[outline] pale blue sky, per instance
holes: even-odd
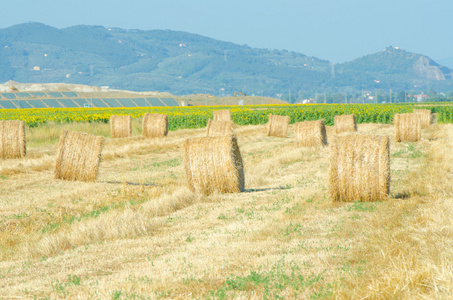
[[[141,30],[162,29],[178,30],[198,34],[225,41],[248,45],[257,48],[284,49],[332,61],[336,63],[346,61],[377,52],[388,46],[398,46],[408,51],[426,55],[436,60],[448,58],[453,58],[453,24],[451,17],[453,10],[453,1],[449,0],[266,0],[232,0],[226,1],[204,0],[147,0],[5,0],[0,13],[0,28],[33,21],[59,28],[63,28],[75,25],[97,25]]]

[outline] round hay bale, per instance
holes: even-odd
[[[244,191],[244,176],[243,163],[235,135],[225,135],[227,136],[207,137],[189,139],[184,142],[183,147],[183,151],[186,176],[188,183],[190,189],[207,195],[211,194],[215,192],[222,193],[236,193]]]
[[[421,121],[421,129],[425,129],[429,127],[431,125],[432,121],[432,117],[431,110],[427,109],[415,109],[414,108],[413,113],[416,114],[420,115]]]
[[[25,126],[25,122],[17,120],[2,120],[0,123],[0,159],[7,159],[22,158],[26,156],[26,149]]]
[[[367,136],[359,135],[351,135],[349,136],[339,137],[332,142],[330,150],[329,193],[332,200],[349,202],[358,201],[374,201],[387,199],[390,191],[390,149],[388,137],[371,135]]]
[[[290,118],[289,116],[274,115],[270,114],[269,116],[269,120],[267,126],[267,136],[283,137],[283,138],[287,136],[287,134]]]
[[[164,114],[153,114],[145,113],[144,118],[143,116],[142,134],[144,138],[162,137],[167,136],[168,132],[168,116]]]
[[[395,141],[398,142],[409,141],[416,142],[421,140],[421,117],[419,114],[407,113],[402,114],[395,114],[393,121],[395,128]]]
[[[132,137],[132,117],[129,115],[111,115],[109,122],[110,122],[111,133],[111,137],[114,138]]]
[[[336,134],[339,134],[343,132],[353,132],[357,131],[357,126],[354,114],[350,114],[348,115],[338,115],[334,117],[334,123]]]
[[[309,121],[299,122],[295,124],[295,131],[296,141],[297,147],[321,147],[327,145],[327,137],[325,125],[323,120],[318,120],[314,121]]]
[[[230,110],[215,110],[217,111],[213,111],[214,120],[217,121],[231,121],[231,115]]]
[[[207,136],[220,136],[229,135],[233,134],[234,123],[231,121],[218,121],[209,119],[207,125],[206,130]]]
[[[97,177],[100,162],[101,154],[104,138],[100,136],[93,136],[88,134],[75,132],[69,132],[63,129],[58,146],[58,151],[54,173],[55,179],[61,179],[73,181],[81,181],[94,182]]]

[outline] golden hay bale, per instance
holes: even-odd
[[[229,135],[233,134],[234,123],[231,121],[218,121],[209,119],[207,125],[206,130],[207,136],[218,136]]]
[[[315,121],[309,121],[299,122],[295,124],[296,143],[298,147],[319,147],[327,145],[327,137],[325,125],[323,120],[317,120]]]
[[[130,115],[112,115],[110,118],[111,137],[116,138],[131,137],[132,133],[132,119]]]
[[[412,113],[420,115],[421,121],[421,128],[424,129],[430,126],[432,121],[432,119],[431,110],[427,109],[414,109]]]
[[[0,123],[0,159],[21,158],[25,157],[26,153],[25,125],[25,121],[13,120],[2,120]]]
[[[270,114],[269,116],[269,120],[267,126],[267,135],[269,136],[282,137],[286,137],[289,124],[290,118],[289,116],[274,115]]]
[[[334,123],[336,134],[338,134],[344,132],[352,132],[357,131],[357,126],[354,114],[350,114],[348,115],[338,115],[334,117]]]
[[[168,132],[168,116],[164,114],[153,114],[145,113],[143,120],[142,133],[143,137],[147,138],[156,137],[162,137],[167,136]]]
[[[230,110],[215,110],[217,111],[213,111],[214,120],[217,121],[231,121],[231,115]]]
[[[75,181],[95,181],[97,177],[101,154],[104,138],[100,136],[94,136],[83,133],[73,132],[69,132],[63,129],[58,146],[58,152],[54,174],[54,178]]]
[[[421,140],[421,117],[419,114],[407,113],[402,114],[395,114],[393,121],[395,128],[395,138],[396,142],[409,141],[416,142]]]
[[[330,159],[330,169],[329,176],[330,186],[329,190],[330,196],[333,201],[344,201],[348,202],[357,201],[371,201],[384,200],[388,198],[390,187],[390,150],[388,137],[371,135],[367,136],[359,135],[351,135],[336,138],[331,144]]]
[[[244,191],[244,173],[242,159],[235,135],[226,135],[224,136],[195,138],[186,140],[183,145],[183,151],[186,176],[188,183],[190,189],[208,195],[215,192],[222,193],[236,193]]]

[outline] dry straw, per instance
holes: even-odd
[[[167,136],[168,132],[168,116],[164,114],[153,114],[145,113],[143,120],[142,131],[142,133],[143,137],[147,138],[158,137],[162,137]]]
[[[232,121],[218,121],[209,119],[207,125],[206,130],[207,136],[220,136],[233,134],[233,131],[234,125]]]
[[[207,195],[211,194],[215,192],[222,193],[236,193],[244,191],[244,173],[242,159],[235,135],[225,135],[227,136],[208,137],[189,139],[184,142],[183,147],[183,151],[186,175],[188,183],[190,189]]]
[[[394,116],[393,123],[395,127],[395,138],[396,142],[400,142],[407,141],[416,142],[421,140],[421,117],[419,114],[405,113],[403,114],[395,114]]]
[[[431,110],[425,109],[414,109],[412,113],[420,115],[421,121],[421,128],[424,129],[430,126],[432,122],[432,119]]]
[[[214,120],[217,121],[231,121],[231,115],[230,110],[215,110],[217,111],[213,111]]]
[[[330,182],[330,196],[333,201],[344,201],[348,202],[357,201],[371,201],[384,200],[388,198],[390,186],[390,156],[389,137],[371,135],[367,136],[359,135],[351,135],[349,136],[339,137],[331,143],[329,180]]]
[[[21,158],[25,157],[26,153],[25,125],[25,121],[13,120],[2,120],[0,123],[0,159],[6,159]]]
[[[318,120],[314,121],[308,121],[300,122],[295,124],[295,129],[296,143],[298,147],[321,147],[327,145],[327,137],[325,125],[323,120]]]
[[[290,118],[289,116],[285,116],[275,115],[270,114],[269,116],[269,120],[267,126],[267,135],[269,136],[282,137],[286,137],[288,129]]]
[[[344,132],[352,132],[357,131],[357,126],[354,114],[350,114],[348,115],[338,115],[334,117],[334,123],[336,134],[338,134]]]
[[[73,132],[69,132],[63,129],[58,146],[58,154],[54,174],[56,179],[62,179],[74,181],[95,181],[97,177],[101,154],[104,138],[100,136],[94,136],[83,133]]]
[[[120,116],[116,115],[112,115],[110,118],[111,137],[116,138],[131,137],[132,133],[132,119],[130,115],[122,115]]]

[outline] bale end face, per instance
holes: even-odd
[[[390,155],[389,138],[381,136],[370,136],[355,135],[337,138],[331,145],[329,179],[330,184],[329,191],[330,196],[333,201],[343,201],[347,202],[360,201],[372,201],[385,200],[388,198],[390,190]]]
[[[244,173],[242,159],[236,139],[233,134],[224,136],[198,138],[186,140],[183,145],[183,151],[186,176],[188,183],[190,189],[197,192],[208,195],[215,192],[222,193],[236,193],[244,191]]]

